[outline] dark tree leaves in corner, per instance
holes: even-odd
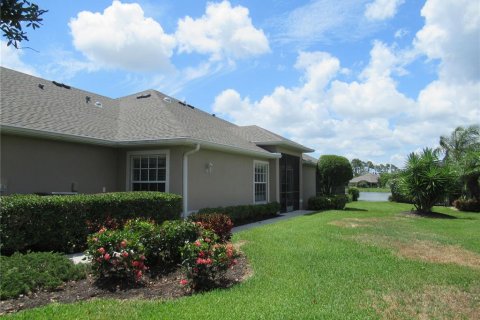
[[[18,50],[19,42],[24,41],[28,41],[27,33],[21,28],[31,28],[35,30],[41,26],[43,19],[41,16],[48,11],[39,8],[37,4],[24,0],[1,0],[0,11],[1,20],[0,21],[0,28],[3,32],[3,36],[8,39],[7,46],[13,45]]]

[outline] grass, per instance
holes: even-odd
[[[345,211],[329,211],[307,215],[245,231],[234,235],[234,241],[243,242],[242,250],[246,253],[252,265],[254,274],[249,280],[228,290],[217,290],[172,301],[152,300],[123,301],[99,299],[68,305],[53,304],[40,308],[21,312],[10,317],[14,319],[41,319],[48,318],[71,319],[306,319],[374,319],[449,318],[460,319],[478,318],[480,306],[480,264],[474,265],[480,255],[480,214],[456,212],[447,208],[435,208],[435,211],[450,215],[458,219],[437,219],[413,217],[398,213],[410,210],[410,205],[382,202],[350,202]],[[404,255],[418,243],[435,248],[449,248],[445,251],[434,251],[441,256],[453,250],[454,255],[469,254],[474,266],[461,266],[454,260],[436,260],[429,256]]]
[[[391,192],[390,188],[385,188],[369,187],[371,188],[358,187],[359,191],[362,192],[387,192],[387,193]]]

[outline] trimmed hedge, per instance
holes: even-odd
[[[461,211],[476,212],[480,212],[480,201],[475,199],[458,199],[453,202],[454,207]]]
[[[308,201],[308,206],[310,210],[333,210],[331,209],[340,210],[344,210],[345,206],[348,201],[348,197],[345,195],[335,195],[331,196],[321,196],[311,197]]]
[[[355,187],[349,187],[348,189],[348,193],[351,197],[351,200],[354,201],[358,201],[358,200],[360,193],[359,189]]]
[[[181,196],[166,193],[154,192],[121,192],[113,193],[86,195],[58,196],[16,195],[0,197],[0,214],[1,218],[0,231],[1,253],[10,254],[17,251],[24,252],[28,250],[39,251],[80,252],[86,248],[87,235],[97,231],[103,225],[107,224],[108,228],[123,225],[128,219],[140,217],[153,220],[160,223],[166,220],[179,219],[181,214],[182,206]]]
[[[276,202],[266,204],[250,205],[244,205],[224,207],[212,208],[205,208],[198,211],[198,214],[206,214],[221,213],[229,216],[232,221],[236,226],[250,222],[257,221],[269,218],[276,216],[280,209],[280,204]]]

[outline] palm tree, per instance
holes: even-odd
[[[480,125],[472,125],[465,128],[460,126],[453,131],[449,137],[443,136],[440,137],[440,149],[444,154],[444,161],[454,168],[460,180],[464,186],[465,193],[468,197],[480,200]]]
[[[465,128],[461,126],[457,127],[449,136],[440,136],[440,149],[444,154],[444,160],[448,160],[459,161],[464,154],[469,150],[476,150],[480,149],[480,125],[472,125]]]

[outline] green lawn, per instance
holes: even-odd
[[[12,318],[37,319],[55,318],[70,319],[379,319],[444,318],[467,319],[479,318],[480,305],[480,214],[458,212],[445,208],[435,208],[436,211],[454,216],[458,219],[437,219],[412,217],[399,214],[410,209],[410,205],[388,203],[356,202],[348,204],[346,211],[330,211],[308,215],[242,232],[234,236],[234,241],[245,241],[242,249],[250,259],[255,275],[247,281],[229,290],[219,290],[171,301],[122,301],[98,299],[86,302],[64,305],[55,304],[14,314]]]
[[[387,192],[387,193],[391,192],[390,188],[375,188],[377,187],[366,188],[358,187],[359,191],[362,192]]]

